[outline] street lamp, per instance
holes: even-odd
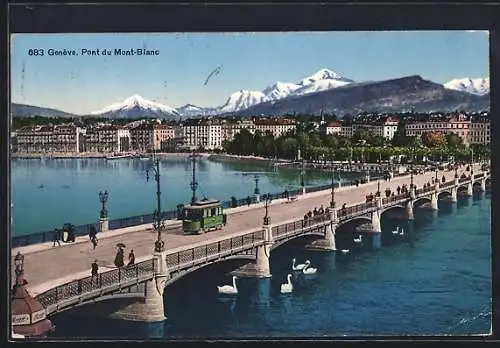
[[[24,255],[22,255],[19,250],[14,259],[15,268],[16,280],[16,286],[23,285],[24,285],[23,275],[24,273]]]
[[[410,169],[411,173],[411,179],[410,188],[410,192],[413,188],[413,176],[414,160],[414,156],[415,148],[413,145],[412,150],[412,156]]]
[[[265,212],[264,221],[264,225],[269,225],[270,223],[270,218],[268,215],[268,210],[269,204],[270,204],[272,199],[270,193],[268,193],[264,195],[265,205]]]
[[[302,188],[302,192],[304,190],[305,182],[304,183],[305,166],[303,158],[302,160],[301,177],[301,181],[300,183]]]
[[[191,204],[195,204],[197,198],[196,197],[196,190],[198,186],[198,184],[196,180],[196,157],[194,149],[193,152],[191,156],[192,158],[192,180],[190,183],[190,187],[192,191],[192,193]]]
[[[331,174],[331,197],[330,206],[331,208],[335,208],[335,190],[334,175],[334,171],[333,158],[332,156]]]
[[[153,226],[157,233],[157,239],[155,242],[155,252],[161,252],[165,250],[164,242],[161,237],[161,233],[165,226],[163,221],[163,217],[161,211],[161,202],[160,179],[160,175],[159,158],[156,158],[150,166],[150,167],[146,169],[146,178],[149,183],[149,170],[153,171],[154,175],[154,179],[157,185],[157,193],[156,191],[157,199],[157,209],[154,213],[154,219]]]
[[[380,178],[378,178],[377,183],[377,196],[381,197],[379,196],[381,195],[380,188]]]
[[[109,194],[107,190],[103,192],[101,190],[99,193],[99,199],[102,205],[100,216],[103,220],[104,219],[107,217],[107,211],[105,207],[105,205],[109,197]]]
[[[259,180],[259,176],[257,175],[254,176],[255,186],[254,193],[255,195],[259,195],[260,193],[258,185]]]
[[[455,165],[455,173],[454,177],[457,178],[458,178],[458,167],[459,166]]]

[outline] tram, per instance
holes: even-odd
[[[197,201],[189,205],[183,206],[181,213],[183,230],[184,234],[199,234],[210,231],[223,229],[221,228],[226,225],[226,214],[224,214],[222,205],[220,201],[212,199],[205,199]]]

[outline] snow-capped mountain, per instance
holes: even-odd
[[[272,85],[265,88],[262,92],[266,97],[266,101],[276,100],[281,99],[286,97],[296,90],[300,88],[301,86],[293,83],[289,83],[277,81],[276,83]]]
[[[134,95],[121,102],[110,105],[100,110],[92,112],[91,115],[113,118],[135,118],[144,117],[151,118],[176,117],[180,116],[176,109],[153,101],[147,100],[138,95]]]
[[[294,91],[291,95],[304,95],[318,92],[327,90],[344,86],[353,83],[338,79],[324,79],[322,80],[317,80]]]
[[[489,93],[490,89],[490,82],[489,77],[483,78],[477,78],[473,79],[465,77],[467,78],[460,78],[454,79],[444,84],[444,87],[448,89],[456,90],[478,95],[483,95]]]
[[[182,106],[175,109],[181,116],[186,117],[205,116],[209,116],[214,115],[218,113],[218,109],[216,108],[209,108],[201,107],[191,104],[186,104]]]
[[[249,107],[260,103],[266,101],[266,95],[259,91],[255,91],[241,90],[230,95],[225,104],[218,109],[219,113],[223,113],[232,112],[245,109]]]
[[[306,86],[314,83],[321,80],[335,80],[344,81],[350,83],[354,82],[353,81],[345,78],[340,74],[325,68],[323,68],[312,75],[305,78],[301,80],[298,84],[302,86]]]

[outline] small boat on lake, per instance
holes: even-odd
[[[127,158],[132,158],[133,155],[131,154],[116,154],[116,153],[114,154],[105,158],[108,160],[122,159]]]

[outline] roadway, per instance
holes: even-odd
[[[100,271],[115,268],[113,264],[116,251],[116,244],[120,242],[126,244],[125,255],[125,263],[128,262],[128,252],[133,248],[136,258],[136,262],[151,256],[157,233],[148,228],[140,231],[125,232],[113,231],[98,234],[99,244],[94,251],[88,237],[81,237],[82,242],[69,244],[61,243],[61,246],[51,247],[52,242],[42,245],[21,247],[12,249],[12,269],[14,264],[13,259],[18,250],[25,255],[25,276],[30,289],[35,289],[34,293],[38,293],[45,289],[79,278],[87,271],[90,276],[90,264],[97,259],[100,266]],[[189,248],[193,243],[208,242],[219,237],[236,235],[244,231],[257,229],[262,226],[262,222],[265,211],[262,203],[248,207],[237,208],[228,217],[228,223],[222,230],[210,232],[205,234],[185,236],[180,229],[171,229],[163,236],[167,250],[182,248]],[[326,208],[329,204],[331,196],[331,191],[327,190],[299,196],[296,201],[285,203],[285,200],[276,200],[269,206],[269,213],[272,225],[295,218],[300,219],[308,211],[322,205]],[[345,187],[335,190],[335,199],[339,209],[343,203],[350,205],[361,203],[365,201],[365,196],[377,191],[377,180],[357,187]],[[398,185],[410,184],[410,175],[395,178],[390,181],[380,181],[380,188],[383,196],[386,188],[395,191]],[[414,176],[414,182],[418,189],[436,175],[432,172]],[[448,182],[454,177],[454,171],[438,171],[439,180],[444,174]],[[479,164],[473,170],[479,173]],[[459,170],[459,175],[466,169]]]

